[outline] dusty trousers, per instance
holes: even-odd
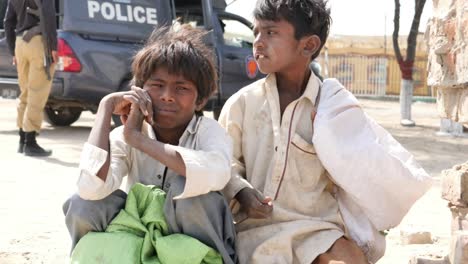
[[[19,84],[20,90],[19,103],[17,107],[17,126],[27,132],[40,131],[43,118],[43,111],[49,95],[51,88],[52,81],[55,70],[55,63],[51,65],[49,70],[51,78],[49,81],[47,75],[44,69],[44,48],[41,35],[36,35],[29,42],[25,42],[20,35],[16,39],[15,53]]]

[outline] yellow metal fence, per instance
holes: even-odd
[[[390,56],[354,55],[329,55],[327,60],[323,54],[317,59],[321,66],[323,77],[336,78],[348,89],[355,95],[378,96],[386,96],[399,95],[401,82],[401,73],[395,57]],[[427,58],[417,58],[415,61],[413,76],[414,82],[414,96],[434,96],[431,89],[427,85]]]

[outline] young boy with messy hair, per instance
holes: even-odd
[[[225,263],[237,263],[234,249],[235,235],[232,217],[224,197],[217,191],[222,189],[229,180],[232,151],[231,141],[226,133],[214,119],[206,118],[199,114],[207,100],[217,89],[217,75],[212,51],[202,42],[206,32],[184,26],[178,30],[164,29],[154,32],[144,47],[136,54],[132,66],[135,86],[129,91],[112,93],[102,98],[96,115],[96,119],[82,153],[78,186],[78,193],[67,200],[63,207],[73,246],[89,231],[104,231],[111,221],[125,205],[126,193],[119,189],[124,177],[127,177],[126,192],[136,183],[158,186],[167,193],[164,208],[164,214],[171,233],[182,233],[195,238],[218,251],[222,256]],[[111,130],[111,118],[113,114],[120,115],[124,125]]]
[[[336,79],[327,79],[323,83],[311,72],[309,65],[319,54],[328,36],[330,24],[330,14],[324,0],[258,0],[254,13],[254,36],[253,52],[260,71],[268,76],[240,90],[227,101],[220,115],[219,122],[229,133],[233,141],[233,170],[231,179],[223,191],[236,213],[237,247],[240,263],[336,263],[365,263],[376,261],[382,254],[382,238],[379,232],[397,224],[413,202],[427,190],[428,176],[412,159],[410,154],[365,115],[354,97]]]

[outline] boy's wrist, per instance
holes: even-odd
[[[139,150],[141,150],[144,140],[143,134],[140,132],[136,130],[128,129],[127,127],[125,128],[124,129],[124,137],[127,143],[133,147]]]
[[[99,105],[99,107],[107,113],[108,113],[112,114],[114,109],[114,102],[113,98],[109,96],[105,96],[101,101]]]

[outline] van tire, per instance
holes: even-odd
[[[73,123],[78,120],[83,110],[81,108],[75,107],[62,107],[58,109],[55,109],[55,110],[50,107],[45,106],[47,107],[44,109],[45,117],[45,121],[54,126],[69,126]]]

